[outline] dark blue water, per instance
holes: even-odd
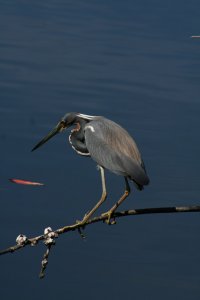
[[[75,111],[93,115],[103,115],[120,123],[134,136],[141,151],[152,183],[142,193],[134,190],[131,197],[123,204],[122,209],[146,207],[175,206],[200,204],[200,188],[199,163],[200,143],[199,137],[200,119],[200,40],[189,37],[200,34],[200,1],[140,1],[49,1],[7,1],[0,2],[0,112],[1,170],[0,174],[1,212],[1,249],[14,244],[16,236],[21,233],[31,236],[40,234],[47,225],[55,229],[79,219],[96,203],[101,192],[99,176],[94,163],[89,159],[77,156],[67,143],[67,134],[61,134],[36,152],[29,151],[59,120],[66,112]],[[41,258],[44,252],[44,246],[24,249],[14,254],[1,257],[1,299],[12,299],[18,295],[28,295],[28,298],[69,299],[200,299],[200,274],[199,270],[200,252],[199,232],[200,224],[199,214],[166,215],[162,214],[119,219],[116,226],[109,227],[103,224],[97,224],[86,229],[87,241],[83,242],[77,233],[70,233],[59,238],[51,255],[46,277],[42,282],[38,278]],[[124,183],[121,178],[107,172],[108,200],[101,211],[108,209],[122,192]],[[44,182],[46,186],[41,188],[14,185],[7,180],[13,177]]]

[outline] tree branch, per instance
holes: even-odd
[[[44,271],[48,263],[48,258],[50,251],[52,245],[55,245],[55,238],[58,238],[58,236],[66,232],[78,230],[78,231],[82,238],[85,238],[81,230],[85,229],[85,227],[94,223],[101,222],[105,222],[108,216],[105,215],[101,215],[93,218],[89,220],[83,225],[76,223],[69,225],[65,226],[54,231],[49,227],[44,230],[44,234],[35,237],[29,238],[22,234],[19,235],[16,240],[17,244],[6,249],[0,251],[0,255],[6,254],[8,253],[12,253],[23,248],[28,245],[35,246],[39,242],[43,240],[47,248],[47,249],[43,257],[41,270],[40,274],[40,278],[44,278]],[[200,206],[185,206],[183,207],[168,207],[150,208],[138,209],[128,210],[120,212],[116,212],[112,215],[114,219],[123,217],[147,214],[173,213],[199,212],[200,212]]]

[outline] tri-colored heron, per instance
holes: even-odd
[[[148,185],[149,181],[144,164],[139,151],[135,142],[126,130],[116,123],[101,116],[93,116],[72,112],[65,115],[51,132],[40,141],[32,150],[33,151],[42,145],[55,135],[60,132],[69,127],[75,125],[69,136],[69,141],[72,147],[78,154],[91,157],[98,165],[101,173],[102,189],[102,194],[100,199],[97,203],[84,217],[80,223],[84,225],[106,199],[107,194],[105,180],[104,169],[107,169],[118,175],[124,176],[125,180],[125,192],[112,208],[103,215],[107,217],[107,223],[111,224],[110,220],[117,207],[126,199],[130,192],[130,188],[128,179],[134,182],[138,190],[142,190],[144,185]]]

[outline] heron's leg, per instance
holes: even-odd
[[[102,194],[100,199],[97,203],[84,217],[82,221],[80,221],[81,226],[82,225],[85,224],[94,213],[101,205],[106,199],[107,196],[106,187],[105,179],[104,168],[100,166],[99,167],[101,173],[102,189]]]
[[[115,220],[112,222],[110,222],[110,220],[113,214],[116,210],[127,197],[129,196],[130,192],[130,188],[127,177],[123,177],[125,178],[125,191],[124,193],[111,209],[107,212],[101,215],[105,215],[109,217],[108,218],[106,221],[107,224],[115,224]]]

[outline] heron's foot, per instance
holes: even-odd
[[[84,230],[84,225],[86,224],[89,219],[90,216],[86,213],[83,218],[82,220],[76,220],[76,224],[80,226],[81,228],[82,226]]]
[[[112,219],[112,216],[114,212],[111,210],[108,211],[100,215],[103,217],[107,217],[106,218],[104,221],[105,223],[109,225],[113,225],[116,224],[115,218]]]

